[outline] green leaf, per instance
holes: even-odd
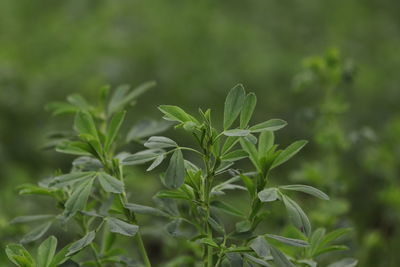
[[[243,261],[240,253],[232,252],[228,252],[230,253],[226,253],[225,255],[229,262],[230,266],[231,267],[243,267]]]
[[[263,236],[258,236],[258,237],[251,241],[250,246],[253,250],[260,258],[264,258],[270,255],[270,247],[268,243]]]
[[[163,120],[159,121],[149,120],[143,120],[138,123],[132,127],[127,136],[127,141],[129,142],[135,140],[139,140],[145,137],[150,136],[161,133],[168,129],[171,125],[171,123],[167,121]]]
[[[225,235],[225,230],[223,225],[218,221],[210,216],[208,218],[208,223],[211,227],[214,230],[219,233],[223,235]]]
[[[255,194],[255,186],[253,181],[250,177],[240,174],[240,177],[241,179],[245,185],[251,197],[252,196]]]
[[[320,245],[321,242],[324,238],[326,230],[323,228],[319,228],[314,231],[309,239],[310,245],[311,245],[309,249],[309,254],[313,256],[318,249],[318,248],[322,247]]]
[[[139,96],[157,84],[153,81],[149,81],[151,82],[146,82],[140,85],[134,89],[130,92],[130,86],[128,85],[122,85],[117,88],[111,98],[107,108],[108,115],[110,115],[121,110],[127,105],[131,103]]]
[[[358,260],[350,258],[346,258],[336,262],[329,265],[327,266],[330,267],[353,267],[357,265],[358,261]]]
[[[279,250],[273,247],[271,247],[271,253],[273,257],[274,262],[277,266],[278,267],[295,267],[295,265],[289,261],[285,255]]]
[[[219,248],[218,244],[213,241],[212,239],[208,238],[204,238],[197,240],[201,243],[211,247],[218,248]]]
[[[301,247],[305,247],[309,246],[308,242],[304,241],[304,240],[289,238],[281,236],[271,234],[267,234],[266,237],[274,239],[282,243],[292,246]]]
[[[295,142],[290,145],[277,156],[272,165],[272,168],[274,168],[282,164],[288,160],[301,150],[307,143],[308,142],[304,140],[300,140]]]
[[[264,131],[263,133],[262,131],[259,137],[258,150],[258,158],[267,157],[268,151],[270,150],[274,143],[274,133],[271,131]]]
[[[95,231],[89,231],[85,236],[71,244],[71,245],[68,250],[68,252],[65,257],[69,257],[77,253],[83,249],[87,246],[91,244],[95,238]]]
[[[45,106],[46,110],[51,111],[52,115],[54,116],[64,114],[74,113],[80,110],[75,106],[68,103],[60,102],[51,102]]]
[[[233,136],[228,136],[225,141],[221,151],[221,155],[224,155],[230,151],[235,145],[239,141],[239,137]]]
[[[231,162],[246,158],[247,156],[248,158],[248,153],[243,150],[236,150],[229,153],[228,153],[221,157],[221,160],[224,161],[231,161]]]
[[[68,252],[68,250],[70,246],[66,246],[60,250],[53,258],[52,263],[51,261],[50,267],[57,267],[66,261],[67,261],[69,257],[66,256]]]
[[[159,155],[163,153],[164,152],[158,149],[150,149],[148,150],[141,151],[127,157],[122,160],[122,164],[127,165],[137,165],[152,161],[156,159]]]
[[[177,106],[169,105],[162,105],[158,107],[160,111],[165,114],[165,118],[172,121],[177,121],[182,123],[187,122],[193,122],[197,124],[198,124],[197,120],[193,117],[184,111],[184,110]]]
[[[24,223],[41,220],[45,220],[54,218],[56,216],[52,215],[30,215],[28,216],[20,216],[15,218],[10,222],[11,224]]]
[[[350,228],[341,228],[328,233],[328,234],[325,235],[320,245],[321,245],[321,247],[326,245],[344,235],[352,231],[352,229]]]
[[[102,172],[101,171],[98,175],[99,182],[102,187],[106,192],[120,194],[124,192],[124,186],[123,182],[112,176],[106,173]]]
[[[105,151],[108,151],[110,147],[114,141],[117,136],[119,130],[124,120],[126,113],[125,111],[120,111],[113,116],[108,126],[107,132],[106,135],[104,147]]]
[[[164,198],[181,199],[185,199],[189,200],[190,199],[187,195],[186,193],[179,191],[165,190],[161,190],[163,191],[159,191],[156,195],[156,197],[160,198]]]
[[[166,157],[165,154],[160,154],[153,162],[146,170],[146,171],[150,171],[152,170],[161,164]]]
[[[259,259],[251,255],[246,253],[247,254],[244,254],[246,259],[258,264],[262,266],[264,266],[269,267],[270,265],[265,261],[261,259]]]
[[[36,265],[34,260],[30,254],[22,245],[16,244],[9,244],[11,245],[7,245],[5,251],[8,258],[8,259],[16,265],[20,267],[37,267],[34,265]]]
[[[38,226],[29,232],[26,235],[25,234],[21,240],[21,243],[26,244],[24,243],[29,243],[39,239],[46,233],[52,224],[52,221],[48,222],[47,222]]]
[[[165,148],[176,147],[178,146],[176,142],[169,138],[161,136],[153,136],[148,139],[148,141],[143,145],[146,147],[151,149],[160,148]]]
[[[75,130],[80,134],[84,134],[89,135],[95,138],[95,139],[99,139],[99,138],[95,123],[92,116],[91,116],[89,112],[81,111],[76,114],[74,126]]]
[[[94,178],[88,179],[80,184],[79,185],[75,190],[73,193],[66,202],[65,205],[64,216],[69,217],[73,215],[78,211],[80,210],[84,210],[86,203],[91,192],[92,187],[94,179],[92,179]]]
[[[224,130],[227,130],[233,123],[236,119],[240,113],[245,99],[245,91],[242,85],[238,84],[233,88],[229,92],[225,101],[224,110]]]
[[[136,225],[135,225],[128,223],[116,218],[109,217],[107,220],[111,232],[116,233],[127,236],[135,236],[135,235],[138,231],[139,227]]]
[[[250,222],[246,220],[247,221],[241,221],[236,223],[235,226],[236,231],[240,233],[246,232],[251,230],[251,224]]]
[[[54,256],[56,251],[57,243],[57,239],[53,236],[51,236],[42,243],[41,244],[38,249],[37,261],[38,267],[49,267],[52,262]]]
[[[181,187],[184,182],[185,174],[185,169],[183,155],[181,151],[180,150],[176,150],[171,157],[169,165],[165,173],[165,185],[170,188],[176,188],[174,189]]]
[[[93,155],[94,152],[91,146],[87,143],[82,142],[78,141],[74,141],[70,142],[71,141],[65,141],[67,142],[62,142],[57,145],[55,149],[57,152],[66,154],[82,156],[88,156]]]
[[[19,195],[47,195],[51,196],[56,190],[42,187],[30,184],[24,184],[17,187]]]
[[[67,97],[67,101],[73,105],[77,107],[82,110],[86,110],[90,109],[90,105],[89,104],[86,100],[85,98],[78,94],[72,94]]]
[[[226,130],[222,133],[226,136],[239,136],[243,137],[248,135],[250,134],[250,130],[242,129],[233,129],[229,130]]]
[[[151,207],[137,204],[131,203],[126,203],[124,207],[135,213],[140,214],[158,216],[167,216],[167,215],[164,211]]]
[[[279,198],[278,192],[276,188],[268,188],[259,192],[258,195],[259,199],[263,202],[270,202],[278,200]]]
[[[222,201],[216,200],[215,200],[210,203],[210,205],[213,207],[217,208],[226,213],[232,215],[242,218],[244,218],[244,214],[241,211],[234,207]]]
[[[244,151],[246,151],[249,155],[249,157],[253,164],[257,169],[257,170],[261,170],[260,169],[258,158],[258,153],[256,148],[253,143],[246,139],[242,138],[240,139],[240,143]]]
[[[74,173],[70,173],[55,177],[50,183],[50,187],[51,186],[58,188],[62,188],[68,185],[71,185],[79,181],[87,180],[93,178],[96,174],[96,172],[72,172]]]
[[[350,249],[347,246],[343,245],[331,245],[333,246],[328,246],[320,249],[315,252],[314,255],[315,256],[317,256],[326,253],[334,251],[342,251]]]
[[[241,111],[240,118],[240,128],[243,128],[247,127],[256,105],[257,99],[256,95],[253,93],[249,93],[246,97],[244,101],[243,107]]]
[[[177,237],[182,236],[182,232],[179,229],[180,226],[182,222],[182,220],[181,218],[177,218],[170,222],[165,226],[166,231],[171,235],[175,237]]]
[[[250,126],[250,131],[253,133],[268,131],[275,131],[280,129],[286,126],[287,124],[287,122],[283,120],[279,119],[270,119],[270,120],[258,124],[251,127]]]
[[[323,192],[313,187],[306,185],[284,185],[286,186],[281,186],[279,187],[280,189],[298,191],[303,192],[314,196],[321,199],[325,200],[329,200],[329,197]]]
[[[299,205],[287,196],[282,194],[282,198],[290,219],[294,226],[298,228],[308,236],[310,235],[311,231],[311,226],[308,218],[304,212]]]

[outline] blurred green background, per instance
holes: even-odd
[[[315,204],[311,201],[306,209],[316,225],[328,227],[349,226],[355,229],[347,241],[351,248],[348,254],[358,258],[361,266],[400,266],[400,181],[400,107],[399,72],[400,62],[400,2],[391,0],[227,1],[190,1],[80,0],[58,1],[0,0],[0,266],[7,266],[3,248],[6,243],[18,240],[26,228],[7,223],[15,216],[32,214],[52,204],[42,201],[42,206],[28,197],[17,196],[15,187],[21,183],[38,181],[58,168],[69,169],[71,157],[40,149],[50,130],[69,128],[72,119],[62,120],[53,118],[43,109],[46,103],[65,99],[68,94],[79,93],[93,100],[102,85],[126,83],[136,85],[147,80],[157,80],[157,87],[140,99],[129,115],[132,123],[143,117],[160,118],[157,104],[176,104],[194,113],[198,107],[213,107],[215,120],[221,120],[223,103],[227,91],[239,82],[259,96],[256,117],[259,121],[275,117],[285,119],[290,125],[278,134],[278,142],[285,146],[294,140],[307,139],[311,141],[307,148],[279,173],[278,182],[299,181],[321,187],[333,197],[330,203]],[[135,189],[142,201],[148,201],[160,184],[157,176],[152,174],[141,178],[145,182]],[[168,132],[180,138],[179,132]],[[137,177],[144,171],[139,167]]]

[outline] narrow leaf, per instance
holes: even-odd
[[[138,123],[132,127],[127,136],[127,141],[129,142],[135,140],[139,140],[145,137],[150,136],[161,133],[168,129],[171,125],[171,123],[167,121],[163,120],[159,121],[151,120],[143,120]]]
[[[38,267],[49,267],[52,262],[54,256],[56,251],[57,243],[57,239],[53,236],[51,236],[42,243],[41,244],[38,249],[37,261]]]
[[[24,243],[29,243],[39,239],[46,233],[52,224],[52,221],[50,221],[38,226],[29,232],[22,238],[21,243],[26,244]]]
[[[134,236],[138,231],[139,227],[136,225],[135,225],[128,223],[116,218],[109,217],[108,219],[108,223],[111,232],[116,233],[127,236]]]
[[[184,183],[185,173],[185,169],[183,155],[181,151],[180,150],[176,150],[171,157],[170,162],[165,174],[165,183],[167,187],[172,188],[179,188]]]
[[[238,84],[233,88],[229,92],[225,101],[224,110],[224,130],[227,130],[233,123],[236,119],[240,113],[245,99],[245,91],[242,85]]]
[[[114,141],[117,136],[119,130],[124,120],[126,113],[125,111],[120,111],[113,116],[108,126],[108,129],[106,135],[105,143],[104,147],[107,152]]]
[[[146,171],[150,171],[152,170],[161,164],[166,157],[165,154],[160,154],[146,170]]]
[[[298,239],[289,238],[281,236],[270,234],[265,235],[270,238],[274,239],[282,243],[292,246],[301,247],[306,247],[310,245],[306,242],[306,241]]]
[[[274,262],[277,266],[278,267],[295,267],[295,265],[289,261],[285,255],[279,250],[273,247],[271,247],[271,253],[273,257]]]
[[[353,267],[357,265],[358,261],[358,260],[350,258],[346,258],[334,263],[333,263],[327,266],[330,267]]]
[[[66,254],[66,258],[67,257],[71,256],[77,253],[92,243],[95,237],[95,231],[89,231],[85,236],[73,243],[71,245],[68,250],[68,253]]]
[[[181,108],[177,106],[167,105],[162,105],[158,107],[160,111],[165,114],[165,116],[168,120],[181,122],[182,123],[191,121],[197,124],[198,123],[196,119],[187,113]]]
[[[249,140],[242,138],[240,139],[240,143],[244,151],[246,151],[249,155],[249,157],[255,167],[259,170],[260,170],[260,168],[258,158],[258,153],[256,148],[253,143],[252,144]]]
[[[86,134],[92,136],[97,139],[99,138],[97,130],[93,118],[90,114],[89,112],[88,112],[81,111],[76,114],[74,126],[75,130],[80,134]]]
[[[239,210],[235,207],[228,204],[222,201],[216,200],[215,200],[211,202],[211,206],[214,207],[215,207],[228,214],[229,214],[242,218],[244,218],[244,214]]]
[[[250,131],[253,133],[267,131],[275,131],[280,129],[286,126],[287,124],[287,122],[283,120],[279,119],[270,119],[270,120],[258,124],[251,127],[250,126]]]
[[[246,97],[244,101],[243,107],[241,111],[240,118],[240,128],[244,128],[247,127],[248,124],[255,108],[257,100],[256,95],[253,93],[249,93]]]
[[[75,214],[76,212],[80,210],[84,210],[86,203],[91,192],[92,187],[94,179],[92,178],[86,181],[82,182],[76,189],[70,197],[65,204],[64,216],[69,217]]]
[[[57,188],[62,188],[68,185],[71,185],[79,181],[81,181],[92,178],[97,174],[94,172],[72,172],[74,173],[70,173],[55,177],[50,183],[50,186],[53,186]]]
[[[113,193],[120,194],[124,191],[124,186],[123,182],[112,176],[106,173],[102,172],[101,171],[98,175],[99,182],[103,189],[107,192]]]
[[[264,258],[270,255],[270,247],[268,243],[263,236],[259,236],[253,240],[252,241],[250,244],[250,246],[254,251],[260,258]]]
[[[138,152],[132,155],[128,156],[122,160],[122,164],[127,165],[137,165],[145,163],[151,161],[155,160],[159,155],[163,153],[164,152],[158,149],[148,149],[150,150],[146,150]]]
[[[311,231],[311,226],[308,218],[304,212],[298,204],[288,197],[284,195],[282,195],[284,204],[288,213],[288,215],[293,225],[299,229],[303,232],[308,236],[310,235]]]
[[[250,130],[242,129],[233,129],[229,130],[226,130],[222,133],[226,136],[239,136],[243,137],[248,135],[250,134]]]
[[[146,147],[152,149],[158,148],[162,148],[177,147],[178,146],[176,142],[169,138],[161,136],[153,136],[148,139],[148,141],[143,145]]]
[[[274,133],[271,131],[264,131],[263,133],[262,131],[259,137],[258,150],[258,152],[259,158],[263,157],[267,157],[267,154],[271,147],[273,146],[274,142]]]
[[[20,267],[33,267],[36,265],[34,260],[30,254],[22,245],[16,244],[9,244],[11,245],[7,245],[5,251],[8,258],[8,259],[16,265]]]
[[[167,216],[167,214],[163,211],[162,210],[147,206],[131,203],[126,203],[124,207],[135,213],[140,214],[158,216]]]
[[[259,199],[263,202],[270,202],[275,201],[279,199],[278,193],[276,188],[268,188],[259,192],[258,195]]]
[[[306,185],[284,185],[286,186],[281,186],[279,187],[280,189],[298,191],[303,192],[314,196],[321,199],[325,200],[329,200],[329,197],[323,192],[313,187]]]
[[[294,142],[290,145],[284,150],[280,153],[274,161],[272,165],[272,168],[274,168],[282,164],[288,160],[292,157],[297,153],[306,145],[307,141],[303,140],[302,140]]]
[[[53,215],[31,215],[27,216],[20,216],[13,219],[10,223],[13,224],[20,223],[24,223],[41,220],[45,220],[50,219],[56,217]]]
[[[247,157],[248,155],[248,153],[243,150],[236,150],[231,152],[221,157],[222,162],[223,161],[231,161],[231,162],[239,160]]]

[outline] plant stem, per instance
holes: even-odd
[[[101,267],[102,267],[99,257],[95,248],[92,242],[90,245],[90,246],[95,258],[96,266]]]
[[[151,264],[141,236],[140,231],[138,231],[136,235],[136,242],[138,246],[140,254],[144,262],[146,267],[151,267]],[[125,190],[122,192],[122,196],[120,199],[122,203],[125,210],[125,213],[128,220],[135,224],[138,224],[136,217],[134,212],[125,208],[125,204],[129,202],[128,201]],[[117,171],[116,172],[118,178],[123,182],[124,182],[123,172],[122,167],[120,164],[119,167]]]
[[[138,231],[136,235],[136,238],[137,244],[139,248],[140,253],[143,259],[144,263],[146,267],[151,267],[151,264],[149,259],[141,236],[140,231]]]

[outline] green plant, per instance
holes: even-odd
[[[226,99],[224,109],[223,130],[218,130],[212,123],[211,110],[199,110],[200,119],[196,118],[177,106],[164,105],[159,107],[166,120],[176,122],[176,128],[182,128],[195,138],[197,148],[179,146],[174,140],[163,136],[151,136],[144,145],[148,149],[124,158],[122,164],[131,165],[152,162],[148,170],[152,170],[171,154],[168,167],[161,177],[162,182],[169,189],[158,192],[156,198],[169,201],[168,205],[162,204],[159,211],[172,220],[165,228],[172,235],[190,240],[198,245],[202,252],[196,261],[209,267],[226,265],[235,266],[270,266],[270,260],[276,266],[317,266],[316,256],[331,251],[344,249],[340,246],[328,245],[347,230],[325,235],[325,230],[321,229],[312,232],[310,223],[304,211],[288,194],[292,191],[302,192],[327,201],[329,196],[319,190],[307,185],[291,185],[271,186],[270,181],[273,175],[273,170],[287,161],[301,150],[307,141],[296,141],[281,151],[275,143],[274,132],[284,127],[286,122],[279,119],[272,119],[249,127],[249,122],[256,105],[257,99],[254,93],[246,94],[242,85],[238,85],[231,90]],[[268,219],[269,213],[263,208],[272,206],[274,202],[282,202],[290,220],[297,230],[296,238],[292,238],[258,232],[260,223]],[[220,199],[229,190],[247,191],[250,202],[245,212]],[[237,161],[247,158],[252,163],[253,169],[249,171],[243,171],[234,167]],[[221,212],[237,218],[233,227],[226,226]],[[199,157],[199,161],[184,159],[183,151],[191,152]],[[346,259],[347,265],[339,266],[355,266],[356,260]],[[239,127],[231,127],[239,116]],[[298,248],[289,250],[281,244]],[[242,195],[236,193],[239,198],[247,199]]]
[[[275,142],[274,132],[286,126],[286,122],[279,119],[271,119],[253,126],[249,125],[257,100],[254,93],[246,94],[242,85],[234,86],[225,100],[223,126],[221,131],[213,126],[210,110],[199,110],[200,120],[176,106],[163,105],[159,107],[168,123],[157,122],[136,125],[130,132],[127,139],[140,141],[145,137],[160,133],[172,122],[192,135],[198,148],[181,146],[170,138],[162,136],[151,136],[143,145],[148,149],[132,154],[118,152],[117,136],[125,117],[124,107],[154,84],[146,83],[131,91],[128,86],[121,86],[108,98],[108,88],[102,88],[99,105],[91,106],[82,96],[74,95],[67,98],[68,103],[54,103],[49,106],[54,114],[75,113],[74,134],[56,135],[56,151],[79,156],[73,162],[71,172],[65,174],[59,173],[34,185],[29,184],[20,186],[20,194],[38,194],[52,197],[63,212],[56,215],[32,215],[14,218],[13,223],[45,221],[23,237],[21,243],[30,243],[43,237],[54,223],[58,222],[65,228],[79,233],[80,239],[67,245],[55,255],[57,240],[51,236],[39,246],[37,260],[21,245],[14,244],[7,247],[7,254],[10,260],[19,266],[30,267],[50,267],[68,261],[78,262],[83,266],[133,266],[141,264],[124,256],[127,251],[117,248],[117,234],[136,239],[137,249],[144,266],[152,266],[142,239],[137,214],[143,214],[167,218],[170,222],[166,226],[167,232],[192,244],[188,251],[193,257],[175,257],[168,266],[295,266],[317,266],[318,256],[344,247],[330,244],[349,230],[343,229],[326,234],[322,227],[313,232],[308,217],[298,203],[289,195],[294,191],[308,194],[324,200],[330,199],[325,193],[308,185],[273,185],[273,170],[290,159],[305,146],[306,140],[297,141],[281,150]],[[155,197],[157,208],[129,202],[124,181],[124,166],[152,162],[146,171],[151,171],[162,163],[170,155],[168,167],[161,175],[162,183],[169,189],[159,191]],[[265,232],[262,226],[271,215],[271,210],[282,203],[294,228],[292,236],[288,237]],[[241,209],[222,199],[234,190],[236,200],[245,203],[246,198],[241,192],[247,192],[249,203]],[[351,259],[344,259],[329,266],[355,266],[358,261]],[[248,172],[238,168],[239,160],[248,159],[253,166]],[[194,153],[199,158],[189,158],[184,152]],[[239,127],[232,127],[239,116]],[[93,256],[87,255],[89,249]],[[232,223],[232,217],[238,218]]]
[[[11,223],[30,223],[41,222],[38,226],[24,236],[21,241],[22,244],[30,243],[43,237],[52,225],[58,223],[70,231],[74,231],[80,235],[80,239],[66,246],[62,254],[58,253],[55,261],[45,260],[55,250],[56,240],[51,238],[44,242],[38,249],[38,257],[36,263],[27,251],[20,245],[9,245],[6,250],[10,260],[19,266],[30,267],[36,266],[41,267],[55,266],[62,261],[73,258],[75,262],[80,262],[86,266],[100,266],[117,264],[126,265],[130,262],[129,258],[120,256],[121,250],[114,248],[117,234],[135,238],[138,250],[145,265],[151,266],[142,239],[135,213],[129,205],[124,180],[123,168],[120,162],[121,154],[117,154],[120,144],[116,141],[126,113],[123,109],[134,102],[138,96],[154,86],[154,82],[147,82],[132,90],[126,85],[118,87],[113,94],[109,96],[109,87],[102,88],[100,100],[97,106],[90,105],[81,95],[72,95],[67,98],[68,102],[51,103],[48,107],[56,115],[67,113],[75,113],[74,132],[52,134],[50,145],[55,145],[56,151],[78,156],[72,163],[72,169],[68,174],[57,173],[52,177],[41,181],[38,185],[26,184],[19,187],[19,194],[45,195],[54,199],[58,208],[62,210],[61,214],[51,215],[29,215],[15,218]],[[165,130],[168,124],[151,121],[140,123],[132,128],[128,135],[127,140],[139,140],[144,137]],[[91,260],[87,255],[74,256],[87,247],[91,249],[93,256]],[[50,246],[51,242],[51,253],[42,253],[42,247]]]

